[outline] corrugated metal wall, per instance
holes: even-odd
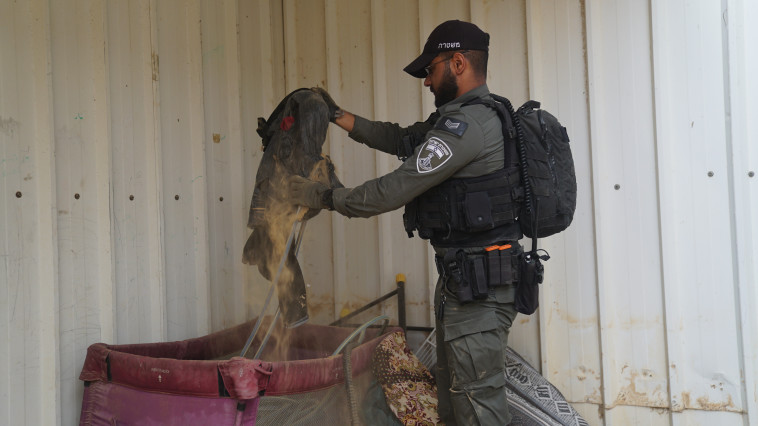
[[[750,53],[758,43],[758,5],[748,0],[683,0],[671,1],[537,0],[477,1],[264,0],[0,1],[0,337],[0,424],[76,424],[83,385],[77,379],[88,344],[164,341],[198,336],[242,322],[258,314],[268,283],[239,259],[247,234],[247,209],[261,152],[255,117],[268,115],[281,97],[294,88],[323,85],[344,108],[368,118],[407,123],[426,117],[433,109],[433,98],[419,82],[400,71],[419,51],[430,31],[445,18],[473,20],[492,35],[489,87],[518,104],[530,98],[541,100],[570,130],[580,190],[575,222],[567,232],[543,241],[552,256],[538,314],[518,317],[510,342],[549,378],[593,425],[637,425],[758,424],[755,377],[758,372],[758,261],[758,181],[757,172],[758,62]],[[396,272],[408,277],[408,320],[413,325],[430,325],[431,286],[436,274],[427,244],[404,235],[400,211],[370,219],[350,219],[324,212],[309,223],[300,256],[308,282],[312,321],[323,324],[393,288]],[[353,186],[394,169],[397,160],[354,143],[333,126],[326,146],[345,185]]]

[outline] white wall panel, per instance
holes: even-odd
[[[285,93],[300,87],[325,86],[342,107],[366,118],[408,124],[425,118],[434,110],[432,93],[401,69],[420,52],[431,29],[446,19],[473,20],[492,35],[488,79],[491,91],[509,97],[515,106],[533,97],[570,129],[579,187],[578,206],[571,229],[539,243],[551,253],[538,314],[518,317],[509,342],[555,384],[592,425],[757,424],[758,308],[756,246],[758,240],[757,135],[758,63],[751,53],[758,40],[758,4],[748,0],[605,1],[595,0],[387,0],[236,0],[0,1],[0,336],[8,343],[0,346],[0,424],[76,424],[82,389],[78,376],[87,346],[94,342],[121,343],[163,341],[199,336],[257,316],[268,284],[253,267],[241,264],[249,203],[261,153],[256,117],[267,117]],[[311,320],[322,325],[394,288],[395,274],[405,273],[408,320],[411,325],[432,325],[431,295],[437,275],[428,243],[405,236],[400,210],[371,219],[349,219],[326,211],[307,223],[300,259],[308,286]],[[398,159],[352,142],[343,131],[331,125],[325,147],[345,185],[354,186],[395,169]],[[372,312],[396,316],[394,302]]]
[[[603,375],[603,395],[606,424],[667,424],[668,419],[652,409],[669,407],[660,240],[658,212],[654,107],[653,100],[649,5],[638,1],[588,1],[587,18],[589,97],[592,144],[592,166],[600,331]]]
[[[57,2],[50,3],[50,22],[52,57],[53,108],[55,129],[56,195],[58,238],[60,348],[61,414],[63,418],[75,418],[79,411],[76,406],[81,397],[81,385],[78,378],[88,345],[97,341],[112,341],[115,337],[115,325],[112,236],[111,229],[111,147],[106,33],[106,10],[103,2],[82,0],[67,3]]]
[[[751,52],[758,41],[758,28],[754,23],[758,17],[758,3],[746,1],[727,2],[727,9],[724,15],[727,24],[726,37],[728,60],[728,101],[726,105],[726,133],[728,153],[727,161],[730,165],[734,189],[734,194],[731,207],[735,222],[732,231],[734,236],[733,249],[736,253],[735,266],[738,300],[735,304],[739,310],[741,339],[745,393],[743,397],[744,408],[747,412],[748,424],[758,424],[758,408],[756,376],[758,369],[758,325],[754,314],[758,308],[758,295],[755,290],[758,279],[758,204],[758,148],[758,124],[753,117],[758,117],[758,82],[754,77],[758,72],[758,58]]]
[[[246,226],[249,203],[245,198],[242,146],[242,126],[240,88],[240,61],[238,37],[238,20],[237,1],[202,2],[203,102],[210,107],[205,108],[205,130],[204,141],[206,153],[209,252],[214,254],[209,265],[210,283],[214,290],[210,292],[211,302],[211,326],[214,330],[226,328],[247,320],[245,305],[246,287],[240,285],[252,269],[240,262],[242,250],[247,239]]]
[[[0,378],[0,424],[55,424],[61,413],[59,371],[58,281],[55,206],[55,175],[51,79],[50,74],[50,36],[48,3],[40,1],[0,3],[0,192],[0,292]],[[76,406],[76,401],[69,401],[69,410]]]
[[[723,63],[725,43],[723,39],[722,6],[716,2],[683,2],[657,3],[652,11],[654,46],[655,87],[659,177],[661,242],[666,310],[667,341],[672,412],[676,413],[691,409],[706,409],[724,412],[716,423],[723,424],[739,422],[741,417],[727,412],[743,413],[743,373],[739,333],[740,318],[736,301],[737,284],[733,260],[737,252],[731,220],[729,149],[726,108],[729,96],[724,74],[728,69]],[[673,414],[673,424],[692,424],[691,416]]]
[[[183,339],[210,331],[210,283],[208,235],[208,206],[205,133],[203,92],[201,30],[201,1],[156,1],[158,21],[157,78],[159,83],[162,163],[163,229],[166,282],[167,333],[170,340]]]
[[[165,303],[166,288],[161,230],[161,161],[160,128],[158,120],[158,56],[156,52],[154,28],[156,16],[155,5],[148,0],[139,2],[118,2],[109,5],[107,12],[110,115],[110,137],[112,141],[112,200],[114,259],[114,282],[128,284],[115,286],[116,339],[121,342],[164,341],[167,337],[167,321]]]
[[[556,115],[569,132],[577,174],[578,196],[577,207],[572,225],[566,232],[540,241],[541,246],[554,256],[545,264],[546,274],[539,314],[525,318],[539,318],[542,326],[538,331],[542,346],[540,361],[543,375],[559,387],[585,418],[590,421],[599,421],[597,405],[602,403],[602,372],[598,317],[594,238],[593,197],[591,166],[591,146],[587,100],[587,82],[583,11],[581,2],[575,1],[531,1],[527,3],[527,24],[529,40],[529,98],[542,101],[542,107]]]

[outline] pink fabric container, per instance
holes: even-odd
[[[351,372],[352,383],[361,393],[371,380],[370,364],[373,353],[381,338],[376,329],[367,329],[364,342],[351,350],[348,364],[342,355],[331,355],[355,329],[306,324],[291,330],[279,328],[271,337],[260,359],[247,359],[238,356],[255,323],[251,321],[204,337],[174,342],[121,345],[94,344],[89,347],[80,378],[85,384],[80,421],[80,425],[209,425],[313,424],[316,419],[336,425],[350,422],[350,405],[345,386],[346,366]],[[249,354],[254,354],[260,343],[259,339],[253,342]],[[261,330],[268,328],[264,320]]]

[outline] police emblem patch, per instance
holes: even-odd
[[[452,152],[446,143],[437,137],[431,137],[424,143],[419,152],[417,158],[417,171],[420,173],[426,173],[431,172],[438,168],[448,161],[452,156]]]

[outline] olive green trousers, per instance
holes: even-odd
[[[511,419],[506,399],[505,356],[510,328],[517,314],[514,304],[515,286],[511,285],[490,289],[488,298],[461,304],[441,276],[438,281],[435,293],[435,303],[437,358],[436,378],[438,395],[438,409],[441,420],[447,425],[507,425]]]

